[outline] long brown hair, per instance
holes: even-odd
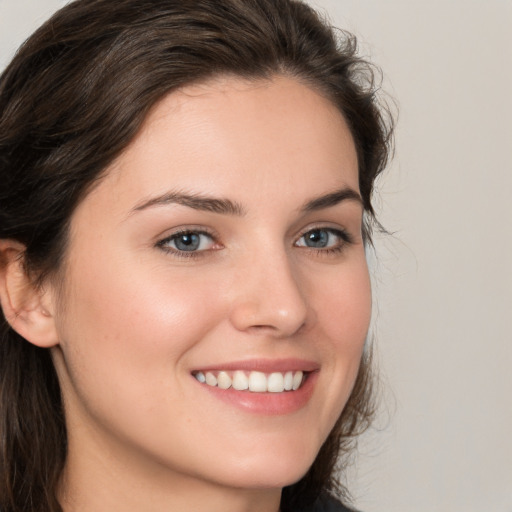
[[[350,34],[332,29],[314,10],[297,0],[76,0],[59,11],[24,43],[0,79],[0,239],[14,239],[25,245],[24,262],[27,271],[39,284],[58,271],[66,248],[69,221],[76,206],[105,169],[130,144],[152,106],[170,92],[191,83],[225,73],[249,79],[270,78],[278,73],[293,77],[325,95],[339,108],[349,125],[358,152],[360,189],[366,214],[365,235],[368,242],[375,219],[371,198],[375,177],[384,169],[389,153],[391,122],[386,110],[377,103],[372,68],[357,56],[356,40]],[[55,491],[66,459],[66,430],[58,380],[48,350],[35,347],[12,330],[0,314],[0,511],[5,512],[61,512]],[[291,511],[312,502],[323,492],[334,492],[343,497],[347,492],[335,477],[353,447],[355,437],[368,426],[374,411],[371,398],[370,351],[365,352],[350,400],[306,476],[283,491],[282,512]]]

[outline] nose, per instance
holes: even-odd
[[[296,333],[304,327],[310,314],[307,300],[301,285],[300,276],[295,275],[288,257],[284,252],[280,255],[255,256],[248,261],[238,273],[235,296],[231,312],[231,322],[238,331],[261,333],[265,332],[279,338],[289,337]]]

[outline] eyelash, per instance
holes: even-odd
[[[353,239],[352,235],[343,229],[319,226],[310,228],[302,233],[294,244],[295,247],[300,247],[311,251],[320,256],[326,256],[340,253],[349,245],[353,243]],[[210,238],[213,244],[217,244],[217,236],[213,233],[203,229],[183,229],[157,242],[156,246],[177,258],[199,258],[204,256],[210,250],[217,250],[212,249],[189,251],[181,250],[169,247],[166,245],[186,235],[202,235]],[[333,247],[317,248],[304,245],[297,245],[298,241],[309,234],[321,231],[326,232],[339,238],[340,242]]]
[[[351,245],[354,241],[352,235],[347,231],[342,229],[322,226],[309,228],[301,234],[298,240],[300,240],[307,235],[316,232],[323,231],[335,236],[339,239],[338,243],[332,247],[319,248],[304,246],[299,246],[313,251],[320,256],[327,256],[341,253],[345,250],[347,245]],[[296,247],[297,242],[294,244]]]
[[[185,251],[168,247],[165,245],[180,238],[186,235],[201,235],[206,236],[212,239],[213,243],[217,243],[217,236],[213,233],[203,229],[182,229],[159,241],[156,245],[164,251],[178,258],[197,258],[202,257],[207,250],[197,251]]]

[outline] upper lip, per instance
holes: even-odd
[[[286,358],[284,359],[251,359],[247,360],[233,361],[211,365],[198,367],[195,371],[223,371],[221,370],[234,371],[238,370],[247,371],[257,371],[265,373],[279,372],[296,371],[311,372],[319,369],[320,365],[314,361],[297,358]]]

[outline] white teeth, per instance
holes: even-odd
[[[203,373],[201,371],[194,373],[194,377],[201,383],[222,389],[227,389],[232,388],[238,391],[265,392],[280,393],[286,391],[294,391],[300,388],[304,380],[304,373],[300,371],[293,372],[289,371],[285,373],[279,372],[275,372],[268,374],[257,371],[250,372],[248,376],[244,371],[238,370],[232,373],[225,371]]]
[[[233,377],[232,383],[232,387],[236,390],[247,390],[249,387],[249,380],[248,378],[243,371],[235,371]]]
[[[255,371],[252,371],[249,376],[249,390],[255,392],[267,392],[267,379],[264,373]]]
[[[284,378],[282,373],[279,373],[275,372],[277,373],[272,373],[268,378],[267,386],[267,390],[270,392],[283,392],[284,390]]]
[[[217,384],[217,379],[213,373],[209,372],[207,372],[205,378],[206,384],[207,384],[211,386],[216,386]]]
[[[227,389],[231,387],[232,383],[232,381],[229,375],[225,372],[220,371],[217,377],[217,384],[219,388],[223,389]]]
[[[289,371],[285,373],[284,380],[284,390],[288,391],[292,390],[293,384],[293,372]]]
[[[303,379],[303,372],[301,371],[299,371],[294,374],[293,379],[292,389],[295,391],[296,390],[300,387],[301,384]]]

